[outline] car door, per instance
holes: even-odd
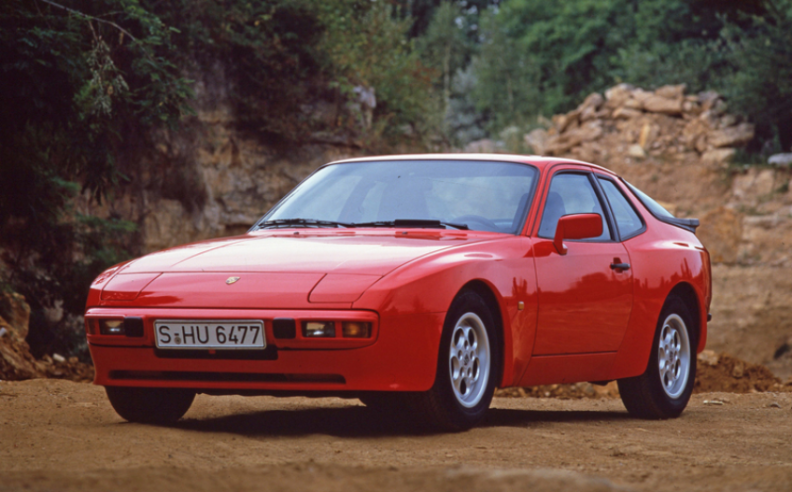
[[[618,349],[627,327],[633,303],[633,279],[629,264],[629,254],[621,242],[606,199],[598,180],[591,171],[580,169],[565,169],[553,173],[545,198],[535,238],[535,260],[538,289],[538,309],[537,330],[533,355],[549,355],[614,352]],[[597,213],[603,218],[603,232],[600,237],[582,240],[566,240],[567,254],[560,254],[552,242],[558,220],[566,214]]]

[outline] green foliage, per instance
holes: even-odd
[[[173,39],[178,49],[177,63],[184,67],[190,67],[198,73],[222,70],[228,83],[229,99],[234,102],[238,121],[242,126],[269,137],[272,141],[293,142],[304,139],[307,129],[299,108],[301,103],[310,97],[311,90],[323,79],[320,71],[321,57],[317,48],[323,30],[314,8],[316,2],[308,0],[253,0],[247,1],[225,0],[144,0],[145,4],[168,24],[177,27],[180,34]]]
[[[521,125],[531,113],[553,114],[569,110],[592,92],[601,91],[619,82],[626,82],[648,88],[669,84],[686,83],[689,91],[717,90],[729,96],[731,107],[748,115],[759,127],[760,137],[771,142],[775,134],[782,136],[784,149],[792,143],[792,119],[788,94],[792,67],[790,11],[790,0],[640,0],[578,0],[571,2],[545,2],[538,0],[503,0],[490,21],[482,23],[480,54],[471,65],[477,82],[472,95],[477,107],[487,116],[489,131],[496,131],[509,125]],[[521,95],[523,99],[511,98],[504,81],[517,77],[516,71],[529,82],[521,85],[535,89]]]
[[[792,0],[776,0],[768,3],[768,8],[765,14],[747,17],[747,28],[741,28],[735,24],[729,24],[723,32],[729,61],[734,69],[727,74],[721,86],[723,92],[728,96],[731,108],[747,115],[759,125],[759,130],[771,139],[774,134],[778,136],[779,147],[770,151],[792,151]]]
[[[481,49],[479,55],[472,61],[472,67],[477,79],[472,95],[478,109],[484,113],[488,120],[488,129],[494,133],[510,125],[525,126],[530,119],[542,111],[543,95],[540,90],[540,69],[534,56],[529,52],[521,48],[520,44],[509,32],[506,26],[498,22],[492,16],[484,15],[481,24]]]
[[[333,2],[319,2],[320,18],[326,29],[321,46],[326,54],[333,85],[351,100],[353,87],[360,85],[374,88],[376,92],[375,132],[393,136],[402,124],[422,126],[429,103],[429,90],[434,73],[420,62],[418,55],[407,35],[412,22],[409,18],[404,20],[398,19],[392,7],[383,2],[371,2],[367,0],[337,0]]]
[[[446,102],[450,99],[452,78],[457,71],[464,68],[471,56],[473,47],[465,32],[465,20],[458,4],[446,1],[437,8],[425,34],[417,39],[417,48],[424,64],[440,72],[441,77],[435,87],[442,91],[443,97]]]
[[[81,190],[98,201],[126,178],[117,164],[127,149],[146,145],[151,132],[158,127],[175,127],[183,114],[189,113],[190,86],[174,62],[176,47],[169,42],[173,31],[134,0],[73,1],[67,7],[47,1],[9,0],[0,4],[0,185],[0,230],[4,261],[9,267],[3,282],[26,295],[34,311],[31,339],[51,328],[41,322],[43,309],[61,305],[69,313],[81,313],[90,279],[112,263],[129,256],[128,245],[132,243],[126,223],[124,235],[110,222],[105,223],[96,218],[75,216],[69,204]],[[104,237],[101,248],[96,245],[96,234]]]

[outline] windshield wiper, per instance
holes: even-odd
[[[349,227],[352,225],[339,222],[322,220],[295,218],[291,218],[289,219],[266,220],[255,225],[255,229],[276,228],[284,228],[297,226],[308,227]]]
[[[345,224],[349,227],[405,227],[428,228],[453,228],[463,230],[468,230],[469,228],[467,224],[456,224],[438,220],[426,219],[397,219],[390,221],[378,221],[357,223]]]

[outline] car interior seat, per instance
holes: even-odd
[[[552,238],[555,234],[556,227],[559,219],[566,214],[563,198],[556,192],[550,191],[548,194],[539,231],[539,237]]]

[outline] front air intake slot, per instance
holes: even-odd
[[[335,374],[297,374],[267,373],[263,374],[247,373],[205,372],[175,371],[118,371],[110,371],[109,378],[115,380],[177,381],[208,382],[269,382],[292,383],[326,383],[345,384],[345,377]]]

